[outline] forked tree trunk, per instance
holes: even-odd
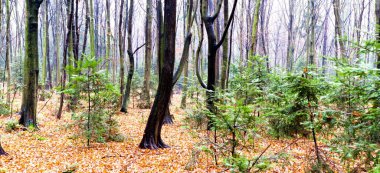
[[[217,42],[213,25],[214,25],[215,20],[218,16],[222,4],[222,0],[218,3],[214,13],[210,16],[206,15],[209,14],[208,9],[209,6],[208,1],[202,2],[201,6],[202,20],[204,24],[207,34],[208,42],[208,74],[207,85],[203,84],[203,80],[198,77],[200,83],[201,83],[202,87],[206,87],[207,91],[206,92],[207,100],[206,98],[207,108],[211,113],[216,113],[216,109],[214,105],[215,92],[216,82],[216,55],[217,51],[223,43],[224,39],[226,38],[229,27],[231,24],[236,7],[237,0],[235,0],[232,11],[227,24],[224,29],[223,34],[219,42]],[[208,129],[211,129],[212,123],[210,120],[208,124]]]
[[[26,56],[24,62],[24,84],[22,100],[21,111],[21,117],[18,122],[26,127],[31,126],[37,127],[36,113],[37,103],[38,74],[39,70],[38,63],[38,18],[38,14],[39,8],[43,0],[25,0],[26,10],[26,21],[25,36],[26,40],[25,46]]]
[[[125,40],[123,26],[123,16],[124,10],[123,12],[124,6],[124,0],[121,0],[120,10],[119,23],[119,51],[120,57],[119,61],[120,71],[120,94],[123,95],[124,87],[124,72],[125,74],[124,65],[124,59],[125,53],[124,55],[125,49]],[[121,96],[121,100],[120,104],[122,102],[122,98],[124,97]],[[126,22],[125,20],[124,22]],[[128,15],[128,12],[127,13]]]
[[[166,148],[168,147],[163,141],[161,137],[161,131],[165,114],[165,110],[166,111],[169,105],[173,85],[166,85],[169,83],[171,84],[173,81],[173,75],[175,56],[175,47],[176,25],[176,0],[165,0],[164,17],[164,38],[165,42],[164,49],[164,55],[165,59],[160,59],[161,64],[159,84],[158,88],[152,108],[146,126],[142,140],[140,143],[139,148],[145,149],[149,149]]]

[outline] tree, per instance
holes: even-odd
[[[346,56],[345,53],[345,49],[343,40],[342,29],[342,24],[340,14],[340,0],[333,0],[334,13],[335,17],[335,42],[336,52],[341,52],[340,53],[340,57],[342,57],[342,58]],[[339,42],[340,51],[339,51],[338,44]]]
[[[293,67],[293,61],[295,48],[294,37],[294,11],[295,1],[293,0],[289,0],[289,15],[288,32],[288,42],[287,47],[288,45],[287,51],[287,55],[286,68],[288,72],[292,71]]]
[[[120,10],[119,25],[119,53],[120,57],[119,61],[120,65],[120,89],[121,99],[122,101],[122,96],[124,89],[124,62],[125,42],[125,38],[124,33],[125,33],[123,29],[123,16],[124,10],[123,12],[124,6],[124,0],[121,0]],[[124,21],[125,23],[127,22],[125,21]]]
[[[61,78],[61,88],[62,90],[65,89],[67,74],[66,70],[65,69],[67,65],[67,57],[69,45],[70,43],[72,46],[72,37],[74,14],[74,0],[68,0],[68,12],[67,29],[68,29],[65,42],[63,53],[63,74]],[[57,115],[58,120],[59,119],[61,118],[64,101],[64,92],[61,92],[60,99],[60,103]]]
[[[132,38],[132,27],[134,8],[134,0],[130,0],[130,6],[128,20],[127,39],[128,43],[128,47],[127,52],[129,59],[129,69],[128,73],[126,86],[122,102],[121,110],[119,111],[127,113],[127,104],[129,100],[131,87],[135,68],[134,54],[141,48],[146,44],[144,44],[142,45],[135,49],[137,50],[133,51],[132,48],[133,43]]]
[[[10,14],[11,16],[9,0],[6,0],[6,11],[7,15],[6,22],[6,65],[7,83],[7,98],[6,102],[10,104],[10,102],[11,96],[10,98],[11,92],[11,69],[10,63],[11,59],[10,54],[10,34]]]
[[[216,18],[217,18],[220,11],[222,5],[222,1],[219,1],[215,10],[214,14],[210,15],[209,10],[209,1],[201,1],[201,16],[206,30],[208,41],[208,73],[207,86],[200,77],[198,74],[198,80],[203,88],[207,89],[206,93],[207,97],[207,107],[211,113],[216,113],[214,103],[214,99],[216,83],[216,53],[223,43],[223,42],[227,35],[228,30],[233,18],[237,3],[237,0],[235,0],[232,11],[224,30],[221,38],[218,43],[215,35],[215,31],[213,26]],[[210,127],[211,123],[209,123],[208,129],[212,128]]]
[[[24,85],[23,92],[21,109],[19,123],[27,127],[29,126],[33,126],[37,127],[36,113],[37,103],[38,74],[39,70],[38,65],[38,22],[38,14],[39,8],[43,0],[25,0],[26,9],[26,13],[25,44],[26,55],[24,62]]]
[[[110,4],[109,0],[106,0],[106,18],[107,32],[106,30],[107,34],[105,35],[107,35],[106,52],[105,65],[106,63],[105,67],[108,74],[109,68],[110,57],[111,41],[110,43],[111,39],[111,32],[110,15]]]
[[[251,56],[256,55],[257,43],[258,24],[259,16],[260,9],[261,3],[262,0],[257,0],[256,3],[254,14],[254,17],[252,27],[252,42],[250,52],[251,50]]]
[[[145,40],[146,44],[145,55],[145,60],[144,77],[143,96],[142,94],[143,103],[142,108],[149,108],[151,104],[150,99],[150,75],[151,71],[152,55],[152,15],[153,17],[152,8],[152,0],[147,0],[146,3],[146,14],[145,33]]]
[[[175,56],[175,47],[176,25],[176,0],[165,0],[164,15],[164,31],[163,40],[165,40],[163,55],[165,55],[158,61],[162,62],[159,70],[161,75],[160,76],[159,83],[157,91],[153,105],[145,128],[143,137],[140,143],[139,148],[145,149],[149,149],[166,148],[168,147],[163,141],[161,137],[161,131],[165,114],[167,109],[168,109],[173,85],[166,85],[169,83],[171,84],[173,81],[173,76]],[[162,58],[165,57],[165,59]]]
[[[315,51],[315,36],[316,20],[316,6],[314,0],[310,0],[309,3],[309,17],[310,23],[308,29],[307,36],[308,34],[307,41],[308,46],[307,57],[307,63],[310,65],[316,64]]]
[[[49,0],[46,0],[45,3],[45,17],[44,24],[43,47],[43,56],[42,75],[42,83],[44,87],[52,88],[52,86],[51,79],[52,79],[51,75],[49,49],[49,16],[48,12]]]
[[[221,88],[224,89],[226,88],[228,79],[227,73],[228,69],[228,52],[229,48],[228,39],[228,33],[227,31],[226,37],[223,43],[223,56],[222,67],[221,84]],[[225,28],[228,23],[228,14],[229,16],[228,9],[228,0],[224,0],[224,10],[223,8],[224,14],[224,24]]]

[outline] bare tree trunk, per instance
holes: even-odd
[[[130,0],[130,6],[128,20],[128,33],[127,31],[128,48],[127,52],[129,59],[129,69],[128,73],[127,82],[124,95],[123,98],[122,106],[120,111],[126,113],[127,111],[127,105],[129,100],[131,87],[132,81],[133,76],[135,68],[134,59],[132,49],[132,43],[133,45],[132,38],[132,27],[134,8],[134,0]]]
[[[307,58],[308,57],[307,61],[309,65],[314,65],[316,64],[315,51],[315,34],[316,16],[315,4],[314,0],[310,0],[309,2],[310,14],[310,24],[309,29],[310,27],[308,34],[308,54]]]
[[[107,30],[106,28],[107,35],[106,33],[107,38],[106,49],[105,66],[107,74],[109,73],[110,63],[110,58],[111,38],[112,34],[111,32],[110,15],[110,4],[109,0],[106,0],[106,24]]]
[[[227,81],[228,75],[227,77],[228,65],[228,59],[229,41],[229,37],[227,33],[226,38],[223,43],[223,56],[222,67],[221,84],[221,88],[224,89],[225,89],[227,85]],[[224,17],[224,26],[225,28],[228,23],[228,15],[229,17],[228,8],[228,0],[224,0],[224,13],[223,11]]]
[[[10,49],[10,36],[11,38],[10,31],[10,14],[11,16],[9,0],[6,0],[6,11],[7,15],[6,20],[6,64],[7,88],[6,96],[7,98],[6,100],[8,104],[10,104],[11,94],[11,69],[10,62],[11,64]],[[1,13],[0,15],[2,15]]]
[[[289,0],[289,15],[288,32],[288,42],[287,55],[286,68],[288,72],[292,71],[293,67],[293,63],[295,47],[294,42],[294,33],[293,29],[294,25],[294,11],[295,1],[293,0]]]
[[[150,75],[151,71],[152,55],[152,19],[153,15],[152,11],[152,0],[147,0],[146,5],[146,13],[145,36],[146,47],[145,52],[145,62],[144,77],[143,96],[142,94],[143,103],[142,108],[150,108],[151,104],[150,97]]]
[[[262,0],[256,0],[256,4],[254,14],[253,24],[252,27],[252,42],[250,50],[251,53],[249,54],[252,56],[256,55],[257,43],[257,37],[258,33],[257,35],[258,26],[259,14],[261,3]]]
[[[64,47],[63,56],[63,66],[62,71],[63,69],[63,74],[61,78],[61,88],[65,90],[66,84],[67,73],[65,69],[67,65],[67,57],[69,45],[72,38],[72,31],[74,16],[74,0],[69,0],[68,6],[69,10],[67,25],[67,34]],[[63,92],[62,91],[60,98],[60,103],[57,115],[58,120],[59,119],[61,118],[64,104],[64,98],[65,96]]]
[[[208,74],[207,85],[204,85],[202,80],[198,78],[200,83],[201,83],[202,87],[206,87],[207,91],[206,90],[207,100],[206,98],[207,104],[207,108],[211,113],[216,113],[216,109],[214,105],[215,92],[216,82],[216,53],[222,44],[227,34],[228,30],[233,18],[233,15],[235,11],[237,3],[237,0],[234,1],[233,9],[230,16],[227,24],[223,32],[221,39],[217,42],[213,25],[214,25],[215,20],[219,14],[222,3],[220,0],[218,4],[215,11],[213,15],[209,15],[208,8],[209,6],[208,1],[202,2],[201,6],[202,20],[204,23],[208,38]],[[211,129],[212,122],[209,120],[208,129]]]
[[[125,49],[125,39],[124,35],[125,33],[123,29],[123,24],[124,4],[124,0],[121,0],[120,10],[119,25],[119,51],[120,57],[119,61],[120,69],[120,75],[119,73],[120,79],[120,94],[123,95],[124,91],[124,72],[125,74],[124,65],[124,61],[125,53],[124,55]],[[122,102],[122,98],[123,98],[121,95],[120,101]],[[127,14],[128,16],[128,10],[126,10],[127,12],[126,16]],[[127,9],[128,7],[125,8]],[[124,22],[126,22],[125,20]]]
[[[337,43],[336,46],[336,51],[341,53],[340,54],[341,59],[342,58],[346,56],[346,51],[344,46],[342,31],[342,24],[340,14],[340,0],[333,0],[334,13],[335,17],[335,34],[338,44],[339,42],[340,52],[339,49]]]
[[[172,85],[166,85],[173,82],[173,75],[175,56],[175,46],[176,24],[176,0],[165,0],[164,17],[164,38],[165,42],[164,49],[164,56],[166,60],[162,59],[162,64],[161,75],[157,92],[146,127],[144,133],[143,138],[138,148],[149,149],[166,148],[168,147],[163,141],[161,137],[161,131],[165,114],[165,110],[166,111],[169,105],[171,92],[172,92]]]
[[[43,0],[26,0],[26,23],[25,34],[26,41],[25,39],[26,56],[24,62],[24,84],[22,100],[21,111],[21,117],[18,122],[26,127],[31,126],[37,127],[36,113],[37,105],[37,99],[38,77],[39,68],[38,65],[38,30],[38,14],[39,8]]]

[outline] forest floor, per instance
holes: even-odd
[[[75,167],[78,172],[186,172],[185,167],[191,158],[192,152],[199,141],[190,131],[183,120],[186,112],[179,108],[179,95],[175,95],[172,102],[171,111],[175,118],[173,125],[165,125],[162,132],[164,141],[172,148],[153,150],[143,150],[138,148],[149,113],[148,109],[137,109],[130,106],[128,114],[117,113],[115,117],[120,125],[120,131],[127,139],[123,142],[93,143],[88,149],[84,140],[71,138],[76,132],[66,127],[72,122],[70,112],[65,111],[62,119],[58,120],[54,117],[57,107],[58,97],[53,97],[40,112],[46,101],[39,101],[37,110],[40,111],[37,117],[40,130],[33,132],[20,130],[6,133],[4,123],[10,119],[18,119],[18,115],[0,117],[0,124],[1,144],[9,156],[0,156],[0,172],[63,172]],[[255,140],[255,149],[250,152],[251,157],[257,156],[270,144],[269,149],[262,155],[269,163],[267,168],[262,172],[303,172],[314,156],[312,141],[304,138],[279,140],[269,137],[258,136]],[[227,170],[221,166],[215,166],[213,158],[205,154],[201,154],[193,172],[221,172]],[[329,164],[334,165],[333,169],[338,172],[342,170],[337,159],[320,143],[321,150],[328,159]],[[20,96],[17,96],[14,105],[19,107]],[[205,130],[200,132],[206,134]]]

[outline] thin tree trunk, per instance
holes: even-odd
[[[67,28],[68,29],[67,32],[66,39],[64,47],[63,56],[63,66],[62,71],[63,69],[63,75],[61,78],[61,87],[62,91],[64,88],[65,90],[66,84],[67,73],[65,69],[67,65],[67,57],[69,45],[72,38],[71,35],[72,35],[72,31],[74,16],[74,0],[69,0],[70,2],[68,7],[69,9]],[[65,96],[63,92],[62,92],[60,96],[60,101],[57,117],[59,119],[61,118],[64,104],[64,98]]]
[[[335,34],[337,42],[338,44],[339,42],[340,52],[337,43],[336,46],[336,51],[341,53],[340,54],[341,59],[342,58],[346,56],[346,51],[344,45],[342,31],[342,24],[340,14],[340,0],[333,0],[334,13],[335,17]]]
[[[227,33],[226,38],[223,43],[223,56],[222,67],[221,84],[221,89],[226,89],[227,83],[228,60],[228,56],[229,44],[228,34]],[[229,17],[228,8],[228,0],[224,0],[224,26],[225,28],[228,22],[228,15]]]
[[[106,49],[105,66],[107,74],[109,73],[110,63],[109,64],[110,60],[111,37],[112,34],[111,33],[110,15],[110,4],[109,0],[106,0],[106,24],[107,30],[106,28],[107,35],[106,33],[107,38]]]
[[[145,52],[145,61],[144,78],[143,95],[142,99],[143,105],[142,103],[142,108],[150,108],[151,104],[150,97],[150,75],[151,71],[152,55],[152,19],[153,15],[152,10],[152,0],[147,0],[146,9],[146,13],[145,36],[146,47]]]
[[[124,33],[125,33],[123,29],[123,16],[124,10],[123,12],[124,6],[124,0],[121,0],[120,10],[119,29],[119,48],[120,60],[119,58],[120,66],[120,94],[123,95],[124,87],[124,72],[125,74],[124,65],[124,59],[125,53],[124,55],[125,49],[125,40]],[[122,98],[123,98],[121,95],[120,103],[122,102]],[[127,16],[128,14],[128,10],[126,10],[127,12]],[[124,22],[126,22],[125,20]]]
[[[295,4],[294,0],[289,0],[289,15],[288,32],[288,43],[286,64],[286,68],[288,72],[291,72],[293,68],[293,63],[295,47],[294,42],[294,32],[293,28],[294,24],[294,8]]]
[[[11,16],[9,0],[6,0],[6,11],[7,15],[6,20],[6,64],[7,88],[6,96],[7,98],[6,100],[8,104],[10,104],[11,94],[11,69],[10,63],[11,65],[10,48],[10,36],[11,38],[10,31],[10,14]],[[2,15],[1,13],[0,15]]]
[[[130,6],[128,20],[128,29],[127,33],[128,47],[127,53],[129,58],[129,69],[128,73],[127,82],[124,95],[123,98],[122,106],[120,111],[126,113],[127,111],[127,105],[129,101],[131,87],[132,81],[133,76],[135,68],[134,59],[134,54],[132,51],[132,27],[134,8],[134,0],[130,0]]]

